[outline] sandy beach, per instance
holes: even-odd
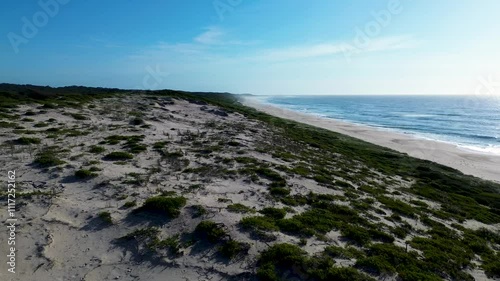
[[[413,136],[389,131],[347,122],[319,117],[284,109],[269,105],[260,103],[250,98],[245,98],[244,103],[261,111],[272,115],[307,124],[330,130],[363,140],[371,143],[390,148],[417,158],[428,160],[457,169],[465,174],[470,175],[497,182],[500,182],[500,155],[487,154],[461,148],[449,143],[435,141],[417,138]]]

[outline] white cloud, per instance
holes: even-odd
[[[194,38],[194,41],[202,44],[206,44],[210,45],[217,44],[221,43],[221,37],[225,34],[220,28],[216,27],[208,27],[207,26],[206,31]]]
[[[417,47],[418,43],[412,36],[394,36],[390,37],[383,37],[370,39],[364,46],[358,46],[354,43],[340,42],[333,42],[310,45],[294,46],[289,47],[263,50],[248,58],[253,60],[266,61],[283,61],[321,57],[342,54],[349,55],[363,53],[385,51]]]

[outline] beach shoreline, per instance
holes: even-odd
[[[458,170],[465,174],[474,176],[491,181],[500,182],[500,173],[498,173],[498,167],[500,167],[500,155],[491,154],[487,154],[483,152],[470,150],[453,144],[434,140],[429,140],[408,134],[399,133],[359,124],[298,112],[262,103],[252,98],[244,97],[241,102],[245,105],[274,116],[291,120],[329,130],[356,138],[361,140],[392,149],[416,158],[432,161]]]

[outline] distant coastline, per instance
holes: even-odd
[[[500,167],[500,155],[482,152],[452,144],[447,142],[421,138],[411,134],[407,134],[384,128],[379,128],[330,118],[326,118],[316,115],[299,112],[264,103],[259,98],[251,97],[246,97],[242,99],[244,104],[266,113],[279,117],[311,125],[330,130],[366,141],[371,143],[390,148],[417,158],[431,161],[454,168],[466,174],[493,181],[500,182],[500,174],[498,174],[498,167]]]
[[[484,97],[464,96],[368,96],[364,95],[354,96],[254,96],[248,97],[257,102],[319,117],[332,119],[374,128],[378,130],[410,135],[418,139],[429,140],[450,144],[458,147],[459,149],[482,154],[491,154],[500,156],[500,129],[497,124],[500,120],[500,100],[491,100]],[[494,103],[498,101],[498,107]]]

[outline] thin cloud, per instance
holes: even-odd
[[[410,48],[416,47],[419,43],[418,41],[414,40],[412,36],[394,36],[390,37],[372,38],[362,46],[355,45],[355,42],[335,42],[310,45],[295,46],[275,49],[270,49],[261,51],[247,59],[263,61],[283,61],[322,57],[343,54],[354,54],[394,50]]]
[[[236,45],[244,44],[244,42],[237,42],[223,41],[221,37],[223,33],[219,28],[211,28],[198,36],[191,43],[178,43],[174,44],[162,42],[144,49],[140,52],[128,57],[138,59],[177,60],[187,59],[188,61],[197,60],[207,62],[212,60],[219,63],[232,63],[249,62],[268,63],[293,61],[335,56],[348,56],[352,57],[364,53],[386,52],[395,50],[413,48],[417,47],[420,43],[411,36],[394,36],[373,38],[365,42],[362,46],[356,45],[356,41],[327,42],[318,44],[290,46],[281,48],[275,48],[263,49],[255,48],[238,50],[236,54],[229,55],[224,52],[229,44]]]
[[[194,38],[194,41],[201,44],[209,44],[207,45],[219,44],[221,43],[221,39],[224,35],[225,34],[220,28],[216,27],[208,27],[207,26],[206,31]]]

